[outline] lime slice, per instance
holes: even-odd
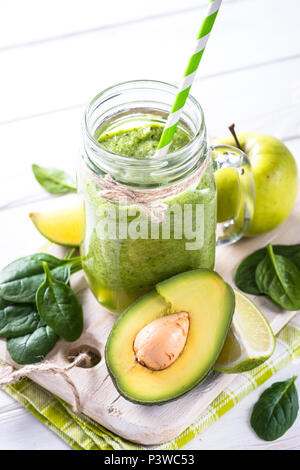
[[[234,289],[236,301],[235,311],[231,327],[222,351],[214,368],[217,371],[228,373],[238,373],[248,371],[260,365],[272,355],[275,347],[275,339],[271,327],[264,316],[253,302],[240,292]]]
[[[80,244],[82,237],[84,222],[84,213],[83,206],[80,202],[75,205],[55,210],[43,212],[33,212],[29,214],[32,221],[41,234],[50,241],[57,244],[67,246],[77,246]]]

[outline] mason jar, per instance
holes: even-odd
[[[243,152],[233,147],[223,146],[212,148],[208,146],[203,112],[198,102],[190,95],[186,102],[178,127],[188,138],[184,146],[159,157],[141,158],[134,155],[129,156],[108,148],[101,143],[101,137],[108,135],[115,139],[121,131],[124,145],[132,142],[132,129],[141,129],[138,133],[149,132],[159,126],[163,126],[176,96],[177,88],[170,84],[154,81],[143,80],[122,83],[102,91],[88,105],[84,115],[83,126],[82,156],[78,174],[78,186],[84,202],[85,222],[84,237],[81,244],[82,263],[89,285],[97,300],[112,313],[120,313],[134,300],[154,287],[156,283],[179,273],[198,268],[213,269],[215,260],[217,197],[214,171],[227,167],[234,168],[238,174],[240,192],[234,217],[219,225],[219,244],[231,243],[241,238],[248,228],[253,211],[254,195],[253,179],[249,160]]]

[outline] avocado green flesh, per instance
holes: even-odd
[[[187,392],[204,379],[215,363],[222,349],[231,323],[234,310],[235,300],[232,289],[215,272],[205,269],[200,269],[180,274],[158,284],[154,290],[134,302],[117,320],[111,332],[106,345],[106,361],[108,369],[121,395],[134,402],[145,404],[159,404],[175,399]],[[180,311],[189,312],[190,325],[187,340],[183,350],[175,362],[164,370],[156,371],[150,370],[136,361],[133,349],[133,342],[138,332],[145,326],[157,318]]]

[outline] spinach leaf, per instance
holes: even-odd
[[[83,330],[83,313],[81,305],[77,297],[69,286],[55,279],[52,274],[47,264],[44,261],[43,265],[45,273],[45,280],[38,290],[36,296],[36,302],[39,314],[44,321],[48,325],[61,337],[68,341],[74,341],[79,338]]]
[[[236,286],[241,290],[247,293],[255,295],[260,295],[261,293],[257,286],[255,278],[255,273],[257,265],[265,258],[267,252],[266,248],[261,248],[263,249],[258,250],[247,257],[243,260],[236,271],[234,279]]]
[[[43,253],[37,253],[35,254],[26,256],[18,259],[7,265],[0,273],[0,283],[2,283],[11,280],[21,279],[25,277],[29,277],[34,275],[44,273],[42,265],[43,261],[47,262],[48,266],[52,269],[62,265],[66,263],[66,260],[57,258],[51,255]]]
[[[77,191],[76,185],[70,176],[65,172],[61,170],[52,168],[46,168],[33,164],[32,166],[32,170],[36,179],[43,188],[50,193],[55,194],[64,194]]]
[[[4,282],[0,283],[0,297],[4,299],[12,302],[21,303],[35,303],[36,292],[44,280],[44,274],[40,274],[36,274],[32,276],[24,276],[23,278],[11,279]],[[70,273],[71,265],[65,265],[52,269],[52,273],[54,277],[62,282],[68,282],[70,277]]]
[[[48,254],[42,253],[38,253],[33,255],[27,256],[16,260],[5,267],[0,273],[0,297],[11,302],[22,303],[34,303],[37,290],[44,280],[44,272],[42,263],[46,261],[52,272],[54,277],[63,282],[68,282],[70,274],[70,270],[73,265],[80,263],[80,257],[68,259],[60,259]]]
[[[283,256],[291,260],[296,266],[300,271],[300,244],[295,244],[297,245],[274,245],[273,248],[275,254]]]
[[[30,364],[42,361],[54,346],[58,340],[58,336],[54,332],[49,326],[40,326],[32,333],[14,338],[8,339],[6,345],[7,345],[7,349],[11,357],[16,363],[24,365],[25,364]]]
[[[257,267],[255,277],[257,285],[260,291],[266,294],[281,307],[287,310],[296,310],[300,309],[300,271],[292,261],[280,255],[275,255],[271,245],[268,245],[266,257],[261,261]]]
[[[273,385],[263,392],[258,401],[254,406],[252,413],[250,422],[253,429],[260,438],[267,441],[272,441],[282,436],[293,424],[297,417],[299,407],[297,390],[294,384],[297,377],[293,377],[287,381],[274,383]]]
[[[255,272],[258,265],[265,257],[267,254],[267,246],[258,250],[251,254],[242,261],[236,271],[234,279],[236,286],[241,290],[249,294],[258,295],[262,294],[259,289],[256,282],[255,277]],[[295,245],[274,245],[273,248],[275,254],[284,256],[291,260],[300,270],[300,243]]]
[[[35,305],[27,304],[12,304],[0,298],[0,338],[10,338],[14,337],[21,336],[31,333],[36,329],[39,324],[40,320],[40,316],[37,312]]]

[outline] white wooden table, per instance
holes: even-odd
[[[129,79],[152,78],[175,83],[179,80],[190,52],[208,0],[154,0],[150,2],[113,0],[106,2],[98,0],[55,0],[44,2],[37,0],[2,0],[0,11],[0,48],[1,70],[0,105],[0,140],[1,158],[0,189],[1,267],[17,257],[36,250],[42,239],[28,218],[28,211],[49,204],[50,198],[35,182],[31,172],[31,164],[35,162],[45,166],[55,166],[75,173],[81,132],[80,128],[84,104],[99,91],[112,84]],[[300,5],[298,0],[223,0],[223,5],[207,48],[193,93],[203,106],[209,135],[213,137],[227,133],[227,126],[235,122],[238,130],[259,131],[275,135],[286,143],[300,164]],[[287,367],[248,397],[200,436],[185,447],[192,449],[300,449],[300,419],[286,435],[272,443],[266,443],[257,438],[249,426],[250,410],[262,391],[274,381],[285,379],[299,372],[299,362]],[[28,412],[4,393],[0,391],[0,449],[65,449],[69,447]],[[296,384],[300,393],[300,378]]]

